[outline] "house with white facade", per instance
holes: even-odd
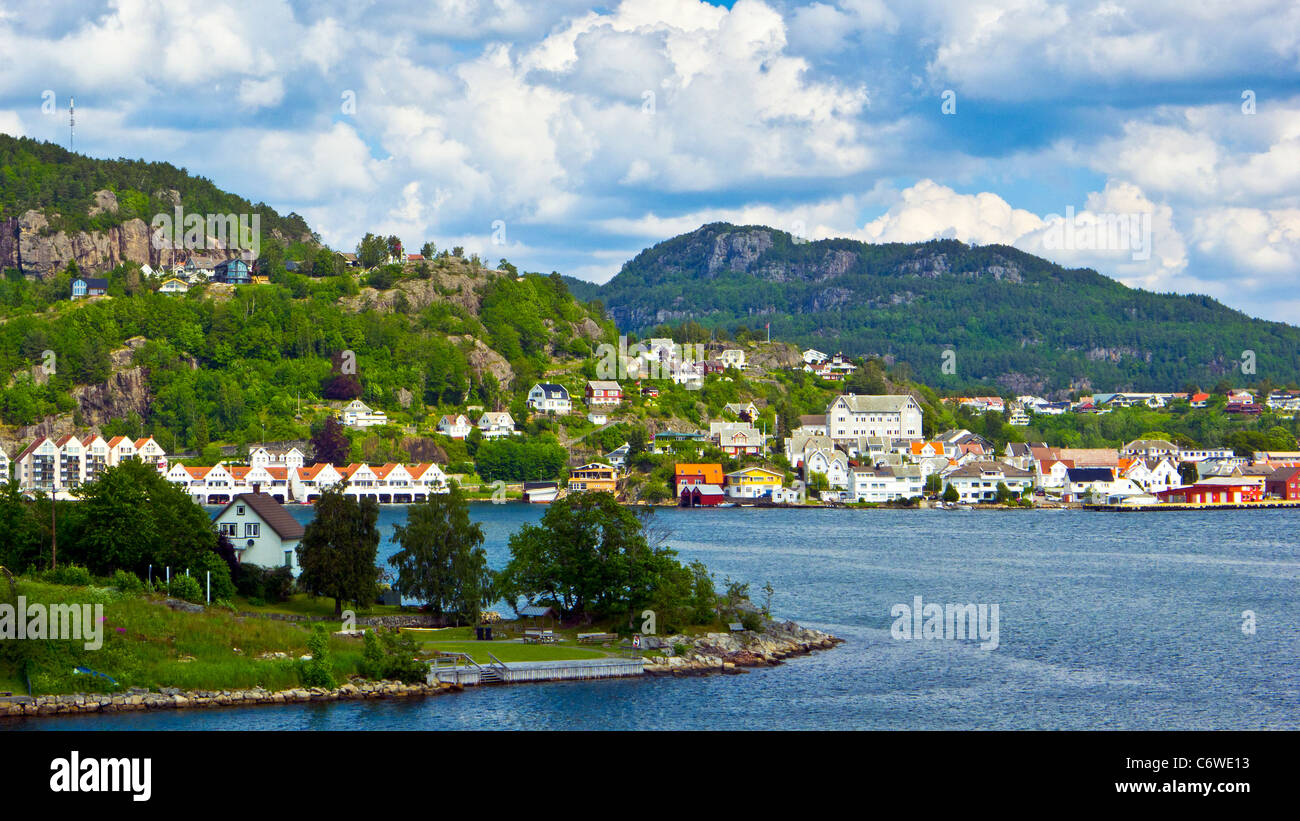
[[[85,483],[94,481],[110,466],[108,442],[101,436],[97,434],[89,434],[81,439],[84,455],[84,469],[83,476]]]
[[[718,358],[722,365],[726,368],[735,368],[739,370],[744,370],[747,368],[745,351],[741,349],[726,349],[721,352]]]
[[[4,447],[0,444],[0,483],[8,482],[11,478],[11,471],[12,465],[11,460]]]
[[[709,436],[723,451],[731,455],[748,454],[761,454],[765,449],[767,437],[751,425],[740,422],[711,422]]]
[[[448,492],[447,478],[444,472],[437,464],[429,463],[419,463],[407,467],[407,471],[411,477],[415,501],[424,501],[429,494]]]
[[[848,440],[866,436],[918,439],[922,437],[922,409],[911,395],[866,395],[844,394],[835,398],[828,407],[827,414],[828,433],[833,440]]]
[[[386,412],[379,410],[374,410],[358,399],[354,399],[341,410],[340,415],[342,424],[349,427],[362,428],[389,424]]]
[[[339,483],[343,478],[342,474],[332,465],[327,463],[317,463],[311,466],[298,468],[290,470],[290,483],[292,496],[295,501],[309,504],[315,502],[323,490]]]
[[[137,449],[134,441],[124,436],[115,436],[108,440],[109,452],[109,466],[116,466],[125,461],[137,459]]]
[[[448,414],[441,417],[437,426],[437,432],[453,439],[462,440],[466,438],[473,427],[468,417],[463,414]]]
[[[60,451],[54,440],[41,436],[28,445],[14,460],[16,474],[20,487],[26,490],[40,490],[50,494],[60,488],[59,477]]]
[[[851,470],[848,456],[841,451],[833,448],[815,448],[811,450],[805,450],[803,457],[805,482],[811,485],[811,476],[815,473],[824,475],[830,487],[834,489],[846,489],[849,484]]]
[[[553,383],[537,383],[530,389],[526,402],[529,407],[538,412],[556,414],[569,414],[572,409],[572,401],[568,390],[561,385]]]
[[[964,503],[992,502],[996,500],[997,488],[999,484],[1004,484],[1013,493],[1019,496],[1033,485],[1033,474],[1029,471],[998,462],[984,461],[977,461],[962,465],[946,473],[943,477],[945,485],[955,488],[959,495],[960,501]]]
[[[305,455],[296,447],[291,447],[286,450],[280,449],[269,449],[263,446],[259,446],[250,452],[249,461],[251,466],[298,468],[303,467],[305,463]]]
[[[476,425],[485,439],[497,438],[516,434],[514,419],[509,412],[485,412],[479,418]]]
[[[235,548],[239,562],[269,568],[288,567],[296,578],[301,571],[296,551],[306,530],[274,497],[264,493],[242,493],[237,495],[214,518],[219,534],[226,536]]]
[[[850,471],[846,495],[848,501],[880,503],[923,496],[924,480],[916,466],[885,467],[855,467]]]
[[[135,440],[133,443],[136,459],[151,465],[161,470],[166,470],[167,462],[166,453],[153,438],[149,436]]]

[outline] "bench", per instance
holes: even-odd
[[[745,629],[742,623],[736,622],[732,622],[734,623],[729,623],[728,627],[731,632],[743,632]]]
[[[523,640],[527,643],[554,643],[558,637],[550,630],[543,630],[531,628],[524,631]]]
[[[597,643],[601,644],[617,640],[617,634],[611,633],[579,633],[577,637],[579,643]]]

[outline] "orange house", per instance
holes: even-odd
[[[710,464],[678,463],[675,467],[675,487],[676,493],[680,494],[683,487],[694,485],[708,485],[721,486],[725,480],[721,464]]]

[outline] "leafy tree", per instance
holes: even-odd
[[[299,561],[302,571],[299,580],[300,586],[314,596],[327,596],[335,599],[335,616],[341,616],[343,600],[367,604],[375,601],[378,591],[378,570],[375,564],[380,536],[377,526],[378,504],[371,497],[361,500],[345,495],[340,486],[324,489],[315,505],[315,517],[307,526],[298,548]]]
[[[312,627],[312,633],[307,642],[310,659],[299,661],[299,677],[303,686],[331,689],[336,685],[329,652],[328,636],[323,625],[317,624]]]
[[[498,578],[499,588],[513,601],[523,597],[530,601],[553,601],[567,615],[588,619],[598,616],[628,616],[654,604],[656,611],[689,610],[692,592],[691,572],[677,561],[673,549],[649,541],[645,527],[645,515],[620,505],[610,493],[584,492],[553,502],[538,525],[525,525],[510,538],[511,559]]]
[[[312,435],[311,442],[314,461],[318,463],[326,463],[338,465],[347,464],[351,443],[343,427],[333,415],[326,418],[318,430]]]
[[[487,563],[481,525],[470,522],[468,502],[457,484],[452,482],[448,493],[428,495],[425,503],[409,506],[407,524],[394,526],[396,541],[402,546],[388,561],[399,572],[395,588],[405,595],[419,599],[429,605],[438,619],[449,613],[463,622],[477,622],[483,605],[490,599],[492,578]]]
[[[941,500],[948,503],[954,503],[960,501],[960,494],[950,482],[945,489]]]

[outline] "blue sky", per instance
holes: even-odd
[[[66,101],[77,98],[77,149],[95,156],[169,160],[240,194],[304,216],[332,247],[351,249],[365,230],[397,234],[414,250],[427,239],[544,272],[555,270],[602,282],[641,248],[714,220],[765,224],[813,238],[847,236],[875,242],[954,237],[973,243],[1005,243],[1156,291],[1207,293],[1251,314],[1296,324],[1300,307],[1300,4],[1267,0],[1119,3],[1112,0],[820,0],[816,2],[662,0],[601,5],[503,0],[390,3],[205,0],[86,2],[9,0],[0,10],[0,131],[67,143]],[[1088,243],[1073,228],[1116,218],[1141,229],[1120,241]],[[53,92],[59,113],[41,112],[45,91]]]

